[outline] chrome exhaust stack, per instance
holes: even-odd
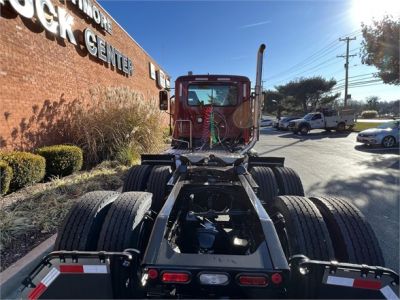
[[[261,44],[258,51],[257,58],[256,80],[255,91],[255,95],[253,109],[253,131],[252,136],[250,141],[244,148],[240,153],[242,155],[246,154],[250,150],[251,150],[259,139],[259,133],[261,113],[262,88],[261,85],[262,77],[263,57],[264,51],[266,47],[265,44]]]

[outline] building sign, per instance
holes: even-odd
[[[150,74],[150,78],[154,80],[156,79],[156,72],[154,64],[153,65],[150,61],[149,66]]]
[[[165,74],[162,70],[158,70],[157,73],[157,83],[160,88],[165,88],[165,81],[166,79]]]
[[[110,34],[112,34],[112,24],[111,20],[98,9],[96,5],[92,5],[94,4],[89,0],[71,0],[72,3],[78,6],[78,8],[90,18],[97,24],[101,26],[104,30]]]
[[[77,38],[75,37],[73,29],[74,19],[64,8],[54,6],[51,0],[8,0],[15,11],[23,17],[30,19],[36,17],[45,29],[50,32],[57,35],[75,45],[77,45]],[[124,74],[131,77],[133,73],[133,67],[132,60],[92,31],[90,28],[86,28],[83,33],[85,46],[90,54],[105,62],[109,65],[113,65],[115,70],[119,70]],[[111,20],[95,6],[91,0],[71,0],[72,3],[92,20],[94,24],[98,25],[108,33],[112,35],[112,24]],[[0,0],[0,5],[5,5],[6,0]]]

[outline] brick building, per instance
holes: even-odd
[[[146,52],[95,0],[49,0],[41,1],[41,7],[36,6],[40,1],[0,0],[0,84],[1,88],[0,99],[0,148],[29,148],[29,142],[20,142],[27,127],[37,125],[39,112],[44,110],[44,106],[55,105],[61,101],[64,103],[85,95],[92,86],[121,86],[128,87],[142,94],[145,99],[156,98],[161,87],[170,85],[165,72]]]

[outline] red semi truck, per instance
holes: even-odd
[[[142,164],[131,168],[124,183],[123,192],[101,191],[85,194],[71,209],[59,230],[54,249],[29,275],[23,282],[23,297],[31,299],[82,298],[322,298],[398,298],[399,275],[392,270],[385,268],[382,253],[373,230],[359,210],[346,200],[332,197],[305,197],[301,180],[295,171],[284,166],[284,158],[253,156],[250,151],[258,139],[260,115],[262,57],[266,46],[262,45],[258,52],[256,84],[252,95],[249,79],[241,76],[193,75],[178,78],[175,85],[174,124],[173,143],[167,153],[142,155]],[[168,93],[164,90],[160,95],[160,108],[168,108]]]

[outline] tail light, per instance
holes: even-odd
[[[158,278],[158,271],[155,269],[149,269],[147,273],[148,273],[148,277],[153,280]]]
[[[281,283],[282,283],[283,279],[282,275],[279,273],[274,273],[273,275],[272,273],[271,279],[272,283],[276,284],[277,285]]]
[[[190,274],[186,272],[171,272],[167,271],[162,273],[161,279],[163,283],[188,283],[190,280]]]
[[[266,276],[262,275],[240,275],[238,278],[238,283],[243,286],[267,286],[268,284],[268,280]]]

